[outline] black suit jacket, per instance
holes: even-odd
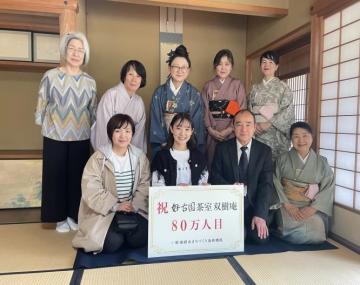
[[[271,148],[264,144],[252,138],[252,142],[250,152],[250,158],[248,166],[248,174],[247,197],[254,216],[260,217],[266,220],[274,189],[273,184],[273,166]],[[231,185],[239,181],[239,169],[238,162],[236,138],[217,144],[213,162],[211,172],[210,183],[218,185]]]

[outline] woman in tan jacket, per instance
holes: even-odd
[[[86,164],[82,179],[82,195],[79,212],[79,230],[73,240],[73,247],[82,248],[87,252],[114,252],[118,250],[125,244],[131,247],[141,247],[146,245],[148,226],[147,216],[148,210],[148,190],[150,183],[149,161],[141,150],[130,144],[135,128],[133,120],[126,114],[116,114],[109,121],[107,125],[107,132],[111,145],[104,146],[94,153]],[[128,216],[132,216],[132,220],[135,221],[135,229],[124,229],[127,225]],[[125,219],[125,225],[120,225]]]

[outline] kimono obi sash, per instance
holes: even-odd
[[[266,111],[271,119],[275,113],[276,114],[279,110],[279,108],[278,104],[274,103],[267,103],[263,106],[259,105],[253,107],[253,112],[255,116],[256,122],[259,123],[267,122],[268,121],[265,117],[261,115],[260,110],[261,108],[266,109]]]
[[[209,108],[211,115],[212,113],[213,118],[233,118],[235,114],[239,111],[240,111],[240,108],[237,102],[233,100],[210,100],[209,103]]]
[[[296,204],[300,204],[303,206],[307,206],[311,204],[312,200],[317,193],[314,193],[313,188],[308,183],[304,183],[287,179],[286,178],[282,178],[281,183],[284,189],[284,192],[287,198],[291,201],[295,202]]]

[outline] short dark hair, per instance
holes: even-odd
[[[275,51],[269,50],[265,52],[261,55],[260,60],[260,65],[261,63],[263,58],[265,58],[271,60],[277,65],[279,64],[279,56]]]
[[[298,122],[293,123],[290,128],[290,136],[291,138],[294,131],[296,128],[300,128],[305,130],[312,135],[313,133],[311,126],[307,123],[302,121],[298,121]]]
[[[191,62],[189,56],[189,54],[185,46],[183,45],[179,45],[174,51],[172,50],[167,54],[168,56],[168,60],[166,61],[170,67],[175,58],[180,57],[181,57],[185,58],[188,63],[190,69],[191,66]]]
[[[254,113],[253,114],[250,110],[246,109],[243,109],[239,111],[234,115],[233,120],[233,125],[235,122],[235,118],[239,115],[244,113],[248,113],[252,115],[254,121],[254,125],[256,123],[256,119]]]
[[[214,69],[219,65],[222,57],[226,56],[233,67],[234,65],[234,60],[232,52],[228,49],[221,49],[223,50],[218,51],[213,60],[213,65]]]
[[[130,116],[126,114],[124,114],[118,113],[120,114],[116,114],[111,117],[107,124],[107,134],[110,141],[112,144],[112,137],[115,130],[118,129],[122,128],[124,125],[126,128],[129,123],[131,126],[132,131],[132,135],[134,135],[135,131],[135,126],[134,122]]]
[[[177,113],[173,118],[169,126],[173,128],[176,122],[180,122],[177,124],[179,125],[184,121],[188,121],[190,124],[192,129],[194,130],[194,125],[192,121],[191,117],[189,113]],[[196,136],[195,136],[194,132],[193,132],[187,144],[188,149],[192,150],[196,148],[197,142]],[[173,147],[174,143],[174,137],[169,127],[168,133],[169,131],[169,136],[167,146],[169,149]]]
[[[137,74],[141,76],[141,81],[140,88],[144,87],[146,84],[146,71],[144,65],[140,62],[136,60],[129,60],[128,62],[124,64],[121,70],[120,74],[120,78],[123,84],[125,82],[125,78],[131,67],[133,67]]]

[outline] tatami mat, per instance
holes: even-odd
[[[242,267],[257,285],[265,284],[290,285],[305,284],[327,285],[336,284],[338,285],[343,284],[351,285],[360,284],[360,256],[336,243],[339,248],[335,250],[309,251],[305,252],[289,252],[274,254],[268,254],[241,256],[235,256],[235,258]]]
[[[181,284],[222,284],[226,285],[237,284],[235,285],[244,284],[234,269],[226,259],[215,259],[211,260],[207,260],[165,263],[113,267],[109,268],[93,269],[85,270],[83,274],[81,285],[85,285],[102,284],[107,285],[116,284],[130,284],[134,285],[139,284],[143,285],[160,284],[170,284],[174,285]]]
[[[0,275],[0,285],[58,285],[69,285],[72,275],[73,271],[58,271],[56,272],[30,273],[26,274],[18,274],[4,275]]]
[[[0,246],[0,273],[32,271],[48,270],[67,269],[71,269],[75,258],[76,252],[72,247],[71,242],[75,232],[63,234],[59,234],[52,228],[46,228],[42,224],[36,223],[31,223],[27,224],[18,224],[0,225],[0,235],[1,239]]]

